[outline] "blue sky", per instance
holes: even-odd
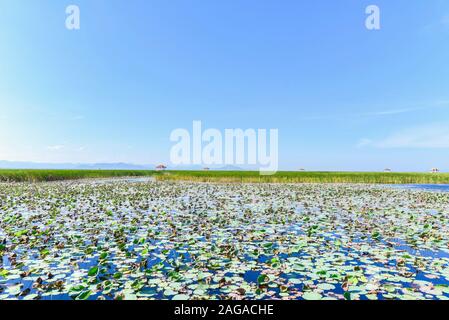
[[[398,171],[421,171],[437,167],[449,172],[449,2],[444,0],[410,1],[374,1],[225,0],[204,1],[196,0],[74,0],[68,1],[0,0],[0,160],[52,162],[111,162],[152,163],[169,162],[170,132],[177,128],[191,128],[193,120],[201,120],[206,128],[279,128],[280,169],[339,170],[383,170],[386,166]],[[71,4],[79,5],[81,12],[81,30],[72,32],[65,28],[65,7]],[[381,8],[381,31],[368,31],[365,27],[365,8],[372,3]]]

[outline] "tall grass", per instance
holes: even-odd
[[[139,170],[0,170],[0,182],[29,182],[50,181],[105,178],[122,177],[136,177],[155,176],[158,181],[183,181],[206,182],[216,182],[239,183],[244,182],[261,183],[356,183],[379,184],[449,184],[449,174],[443,173],[436,174],[426,173],[382,173],[360,172],[279,172],[271,176],[261,176],[259,172],[251,171],[169,171],[163,172]]]
[[[271,176],[261,176],[258,172],[246,171],[228,171],[224,172],[218,171],[169,171],[157,176],[157,180],[172,180],[187,181],[210,182],[250,182],[255,183],[259,182],[264,183],[356,183],[379,184],[449,184],[449,174],[439,173],[440,174],[422,173],[385,173],[363,172],[279,172]]]
[[[66,180],[89,179],[101,178],[124,177],[133,177],[152,176],[158,173],[154,171],[134,170],[0,170],[0,181],[5,182],[26,182],[53,181]]]

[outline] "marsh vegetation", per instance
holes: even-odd
[[[156,171],[134,170],[29,170],[7,169],[0,169],[0,182],[31,182],[54,181],[68,180],[91,179],[107,178],[128,177],[139,177],[152,176],[158,173]]]
[[[204,182],[259,183],[354,183],[377,184],[449,184],[449,174],[445,173],[418,173],[364,172],[281,172],[268,176],[261,176],[259,172],[255,171],[176,171],[128,170],[0,170],[0,182],[33,182],[106,178],[129,177],[145,177],[152,176],[161,181],[181,181]]]

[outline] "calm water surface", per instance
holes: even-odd
[[[445,192],[449,192],[449,185],[447,184],[437,184],[439,185],[433,184],[412,184],[408,185],[397,185],[393,187],[398,188],[412,190],[417,190],[432,191]]]

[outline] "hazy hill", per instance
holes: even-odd
[[[0,160],[0,169],[56,169],[91,170],[153,170],[155,166],[153,165],[140,165],[125,163],[94,163],[90,164],[78,163],[49,163],[27,162],[6,161]]]

